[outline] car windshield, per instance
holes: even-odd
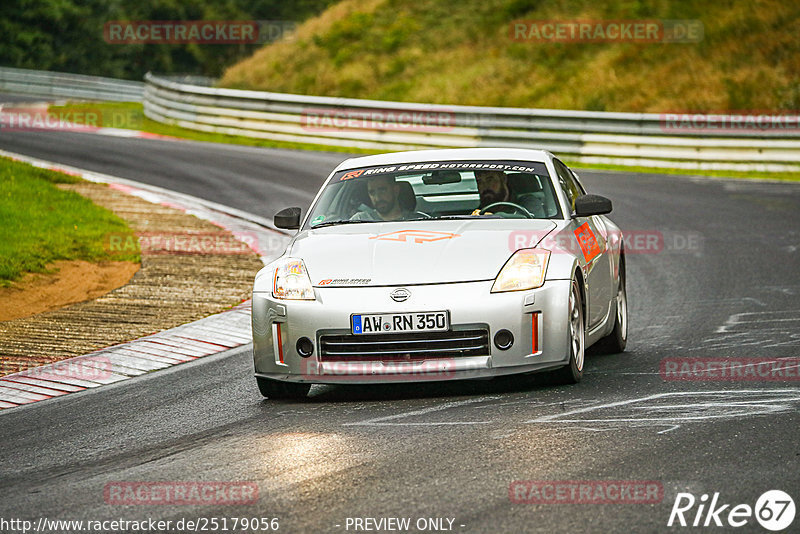
[[[492,161],[458,161],[454,162],[426,162],[351,169],[337,172],[329,182],[314,205],[304,228],[312,228],[355,222],[405,221],[481,217],[490,219],[511,218],[542,219],[561,218],[561,211],[544,162]]]

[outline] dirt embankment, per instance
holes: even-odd
[[[141,268],[126,262],[82,266],[75,262],[66,262],[54,275],[32,275],[20,283],[31,292],[20,291],[11,301],[0,295],[4,308],[30,311],[39,306],[42,312],[35,315],[0,322],[0,376],[36,366],[80,355],[199,319],[239,303],[249,297],[254,275],[262,265],[256,254],[245,247],[228,232],[212,224],[173,208],[148,202],[105,185],[82,183],[59,186],[78,192],[122,217],[136,233],[144,236]],[[82,301],[53,309],[59,298],[64,303]],[[114,236],[110,236],[109,246],[113,246]],[[6,302],[18,303],[9,307]]]
[[[0,288],[0,299],[3,303],[0,313],[0,321],[7,321],[30,316],[101,296],[126,284],[139,269],[140,264],[131,262],[108,262],[94,263],[81,260],[66,261],[60,260],[49,265],[49,273],[28,273],[12,287]]]

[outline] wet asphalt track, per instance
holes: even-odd
[[[249,348],[204,359],[100,389],[0,412],[0,518],[99,519],[279,517],[281,532],[346,532],[347,517],[409,517],[453,519],[454,532],[655,532],[704,530],[666,527],[676,492],[720,494],[721,503],[752,505],[766,489],[783,489],[800,505],[800,386],[798,381],[667,382],[658,374],[661,359],[673,357],[797,357],[800,339],[800,185],[584,171],[580,174],[589,189],[614,199],[612,218],[625,230],[660,231],[665,239],[661,253],[628,255],[630,341],[625,354],[589,356],[583,383],[567,387],[550,386],[539,376],[479,382],[361,387],[315,386],[307,402],[262,401],[254,383]],[[344,155],[62,133],[0,133],[0,148],[170,188],[265,216],[291,204],[306,207],[323,178]],[[103,488],[112,481],[255,481],[260,489],[257,504],[236,506],[125,506],[104,504]],[[508,484],[516,480],[650,480],[662,483],[665,495],[659,504],[512,504]],[[752,520],[737,532],[766,532]],[[691,522],[697,507],[685,515]],[[788,531],[798,530],[799,517]]]

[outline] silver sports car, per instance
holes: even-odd
[[[626,347],[627,313],[624,246],[620,229],[604,216],[613,208],[608,198],[587,194],[577,175],[548,151],[490,148],[414,151],[360,157],[344,161],[330,174],[303,218],[300,208],[286,208],[274,216],[277,228],[299,229],[282,256],[256,274],[252,303],[255,375],[262,395],[274,398],[303,397],[314,383],[356,384],[485,378],[508,374],[550,371],[558,382],[577,383],[583,376],[585,348],[599,342],[605,351],[620,352]]]

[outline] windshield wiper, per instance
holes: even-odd
[[[319,224],[311,226],[309,229],[317,229],[323,227],[336,225],[343,224],[370,223],[379,222],[383,222],[381,221],[353,220],[338,220],[336,221],[331,221],[323,222]]]

